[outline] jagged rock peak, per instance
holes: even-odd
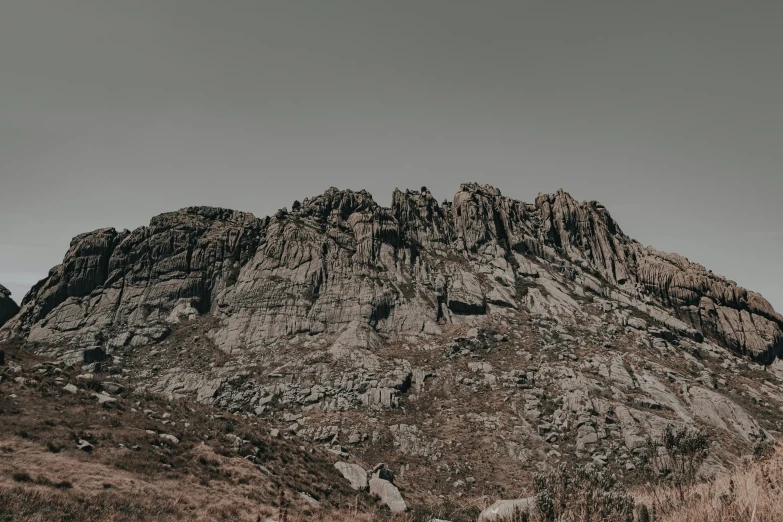
[[[371,194],[365,190],[356,191],[348,190],[341,190],[335,187],[331,187],[322,194],[311,198],[307,198],[297,207],[296,212],[302,217],[312,216],[324,221],[332,212],[345,219],[353,213],[376,208],[378,205],[373,199]]]
[[[498,197],[502,196],[500,190],[490,185],[484,184],[484,185],[473,182],[465,183],[460,185],[459,192],[473,193],[485,196],[494,197]]]
[[[258,220],[252,213],[217,207],[207,206],[189,206],[173,212],[167,212],[153,217],[150,222],[150,227],[165,226],[173,221],[180,221],[189,219],[200,219],[230,221],[244,223]]]
[[[261,220],[249,213],[213,207],[191,207],[153,217],[148,227],[119,232],[109,227],[75,237],[63,261],[23,299],[21,313],[3,328],[3,335],[14,334],[43,342],[92,337],[98,340],[110,330],[135,327],[169,316],[176,308],[217,315],[226,327],[215,337],[229,349],[258,345],[272,336],[338,330],[358,320],[388,333],[438,331],[438,324],[459,321],[458,316],[490,313],[493,306],[544,311],[536,292],[526,296],[509,289],[537,283],[524,279],[557,267],[579,286],[571,291],[583,294],[585,289],[611,299],[658,306],[660,321],[694,339],[706,335],[765,364],[783,353],[783,319],[764,298],[675,254],[666,254],[642,245],[625,235],[604,206],[594,200],[580,203],[562,189],[550,194],[539,194],[533,205],[505,197],[496,187],[465,182],[450,203],[439,204],[425,186],[418,191],[395,189],[390,208],[379,206],[368,192],[332,188]]]

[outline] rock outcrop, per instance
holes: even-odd
[[[183,300],[189,301],[195,309],[203,313],[212,310],[214,297],[223,289],[234,284],[240,268],[254,255],[260,236],[261,222],[250,214],[207,207],[194,207],[154,217],[149,226],[122,232],[109,228],[80,235],[73,239],[62,264],[52,269],[47,277],[34,286],[23,301],[19,315],[6,326],[5,331],[23,335],[30,341],[48,343],[75,341],[81,344],[101,344],[110,341],[107,337],[113,330],[126,330],[136,325],[164,322]]]
[[[379,207],[368,193],[333,189],[262,220],[246,213],[207,207],[193,207],[155,217],[148,226],[131,232],[102,229],[75,237],[63,261],[23,299],[20,314],[3,329],[3,336],[15,335],[40,343],[75,342],[82,345],[109,343],[114,332],[179,321],[179,317],[210,313],[223,321],[214,339],[226,351],[263,345],[269,338],[303,332],[338,331],[353,322],[367,323],[380,332],[437,332],[443,323],[456,322],[459,316],[486,314],[488,307],[537,307],[538,291],[521,300],[513,287],[532,269],[527,256],[558,263],[587,289],[606,295],[617,292],[632,303],[658,306],[671,312],[671,319],[697,335],[706,335],[755,360],[768,364],[783,353],[783,318],[762,297],[683,258],[644,247],[626,236],[603,206],[595,202],[579,203],[563,191],[538,197],[533,205],[506,198],[496,188],[464,183],[451,203],[438,204],[429,192],[395,191],[391,208]],[[473,270],[471,258],[492,266],[491,270]]]
[[[641,468],[648,438],[659,436],[668,424],[706,428],[715,436],[717,454],[744,451],[781,436],[783,399],[783,318],[761,297],[679,256],[642,246],[625,235],[604,207],[595,202],[579,203],[562,191],[525,203],[506,198],[496,188],[465,183],[451,202],[438,203],[429,191],[394,191],[391,208],[380,207],[367,192],[331,190],[262,219],[243,212],[197,206],[155,217],[148,226],[131,232],[103,229],[76,237],[62,262],[23,299],[20,311],[0,329],[0,340],[14,338],[27,349],[77,367],[86,381],[103,384],[103,393],[91,395],[104,408],[113,405],[113,390],[159,394],[171,400],[189,400],[270,423],[274,437],[322,445],[340,460],[335,466],[353,488],[379,495],[391,510],[406,510],[397,483],[411,504],[427,496],[494,494],[497,499],[529,496],[529,474],[560,462],[586,462],[622,475]],[[394,465],[374,469],[372,480],[359,463],[368,458]],[[520,503],[507,500],[486,512],[485,519]],[[6,368],[15,373],[16,363],[9,359]]]
[[[0,327],[1,327],[18,313],[19,309],[18,305],[11,298],[11,293],[8,289],[1,285],[0,286]]]

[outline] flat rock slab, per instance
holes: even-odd
[[[118,401],[117,399],[103,393],[93,393],[93,395],[97,400],[100,405],[105,406],[111,406],[115,405]]]
[[[117,394],[123,392],[126,388],[122,385],[117,383],[111,382],[102,382],[101,385],[104,391],[111,394]]]
[[[341,462],[336,462],[334,466],[338,469],[346,480],[348,480],[351,486],[355,490],[362,491],[368,488],[367,472],[360,465]]]
[[[523,499],[507,500],[500,500],[496,502],[491,506],[483,511],[479,514],[478,522],[499,522],[507,520],[512,520],[516,509],[520,512],[530,512],[535,509],[535,496]]]
[[[369,481],[370,494],[378,496],[391,511],[395,513],[407,511],[407,506],[400,493],[397,487],[385,480],[378,478],[374,478]]]

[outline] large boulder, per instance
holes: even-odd
[[[346,480],[348,480],[351,486],[355,490],[362,491],[368,488],[367,471],[359,465],[342,462],[336,462],[335,466],[341,473]]]
[[[407,511],[407,506],[400,493],[397,487],[390,482],[380,478],[372,478],[369,482],[370,493],[380,498],[381,501],[394,513],[403,512]]]

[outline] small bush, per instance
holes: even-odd
[[[24,472],[17,472],[12,475],[12,479],[17,482],[33,482],[32,478],[28,473]]]
[[[680,496],[684,496],[684,488],[693,484],[696,480],[699,469],[709,454],[710,444],[709,436],[702,430],[692,430],[685,426],[677,427],[669,424],[664,429],[660,439],[648,439],[644,465],[653,480],[660,481],[670,481],[680,492]]]
[[[589,465],[585,467],[579,466],[570,471],[564,463],[553,470],[546,473],[534,475],[534,486],[536,494],[536,506],[544,521],[551,522],[565,520],[571,521],[590,522],[608,521],[613,522],[633,522],[634,499],[627,492],[624,486],[612,475]]]
[[[637,513],[636,520],[639,522],[650,522],[650,516],[649,511],[646,504],[640,504],[637,509]]]

